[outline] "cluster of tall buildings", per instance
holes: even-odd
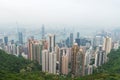
[[[41,55],[42,57],[42,52],[43,42],[42,41],[38,41],[33,39],[28,39],[28,59],[33,60],[35,60],[39,62],[39,64],[42,64]]]
[[[94,41],[94,45],[93,45],[95,49],[96,47],[95,52],[95,67],[101,66],[102,64],[106,63],[108,59],[107,56],[110,52],[112,48],[112,40],[110,36],[106,35],[100,35],[98,36],[99,35],[95,36]]]
[[[0,47],[4,50],[10,54],[12,54],[18,56],[21,54],[22,55],[27,59],[27,46],[28,45],[24,44],[23,39],[23,33],[22,32],[18,32],[17,37],[18,35],[18,39],[15,43],[15,40],[11,39],[13,40],[9,40],[9,36],[2,36],[4,37],[0,39]]]
[[[112,37],[106,33],[104,32],[100,34],[96,34],[93,39],[84,37],[82,38],[81,39],[80,34],[81,33],[77,32],[77,37],[75,38],[73,33],[70,33],[68,38],[64,38],[63,41],[59,42],[56,42],[56,35],[54,34],[49,34],[46,36],[44,25],[42,25],[41,32],[41,36],[42,36],[40,40],[34,38],[34,36],[29,37],[27,40],[27,42],[24,42],[23,37],[24,36],[22,32],[18,32],[18,40],[16,43],[14,40],[10,40],[7,38],[10,38],[6,36],[5,35],[3,39],[0,39],[0,47],[9,53],[17,56],[22,55],[23,57],[32,61],[37,61],[41,66],[42,64],[42,71],[45,72],[55,74],[66,75],[71,74],[73,78],[75,76],[80,76],[89,75],[93,73],[93,69],[105,63],[109,60],[107,56],[110,53],[111,49],[115,49],[115,50],[119,48],[119,41],[112,41]]]

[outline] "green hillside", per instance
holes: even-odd
[[[109,57],[109,61],[105,64],[98,68],[98,70],[99,74],[100,72],[109,73],[120,73],[120,49],[116,50],[115,52],[115,50],[111,50],[111,53],[107,56]]]
[[[18,57],[17,57],[13,55],[5,54],[7,53],[1,50],[0,51],[0,80],[120,80],[120,49],[116,50],[118,51],[112,50],[111,53],[107,56],[109,57],[109,61],[101,67],[100,67],[94,71],[94,74],[92,75],[81,77],[76,78],[72,79],[71,77],[65,76],[61,76],[45,73],[41,72],[41,66],[36,63],[38,62],[32,62],[21,57],[22,56]]]
[[[22,57],[21,56],[17,57],[13,55],[8,54],[4,51],[0,50],[0,70],[5,70],[3,71],[18,73],[22,71],[36,71],[34,70],[38,71],[36,70],[41,70],[40,67],[41,69],[40,64],[39,66],[37,62],[32,62],[28,60],[27,60]]]

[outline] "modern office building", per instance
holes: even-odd
[[[80,37],[80,33],[78,31],[77,33],[77,39],[81,38]]]
[[[78,45],[80,48],[80,39],[78,38],[76,38],[75,41]]]
[[[89,43],[91,46],[91,40],[86,38],[81,38],[80,40],[80,44],[81,46],[85,46]]]
[[[45,28],[43,23],[41,30],[43,31],[41,31],[42,33],[42,39],[46,38],[45,37]]]
[[[74,39],[73,38],[73,33],[70,33],[70,47],[72,47]]]
[[[2,44],[3,43],[3,39],[0,38],[0,44]]]
[[[8,37],[6,35],[4,38],[4,44],[7,45],[8,43]]]
[[[69,47],[70,47],[70,40],[69,36],[66,40],[66,46]]]
[[[19,44],[23,44],[23,33],[22,32],[18,32],[18,36]]]

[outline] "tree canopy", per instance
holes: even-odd
[[[82,77],[78,77],[73,79],[69,76],[65,76],[55,75],[47,73],[41,72],[41,65],[40,65],[36,62],[31,61],[27,60],[22,57],[21,56],[17,57],[13,55],[7,54],[5,51],[1,50],[0,51],[0,80],[120,80],[120,48],[117,50],[111,50],[111,51],[108,56],[109,60],[107,63],[97,68],[92,75],[90,75]]]

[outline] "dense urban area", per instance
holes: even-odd
[[[43,24],[40,30],[40,36],[37,37],[33,36],[34,32],[29,35],[28,37],[24,30],[19,29],[18,28],[16,33],[10,35],[9,33],[1,33],[0,44],[0,80],[29,80],[66,80],[64,79],[71,80],[119,80],[120,76],[119,74],[120,72],[120,49],[119,47],[120,43],[120,39],[119,34],[120,36],[120,32],[119,30],[115,30],[109,31],[101,30],[95,33],[91,36],[82,36],[81,37],[80,32],[71,33],[73,32],[68,33],[64,28],[62,32],[54,33],[55,32],[51,33],[46,32],[45,27]],[[60,36],[61,38],[58,37]]]
[[[120,0],[0,0],[0,80],[120,80]]]

